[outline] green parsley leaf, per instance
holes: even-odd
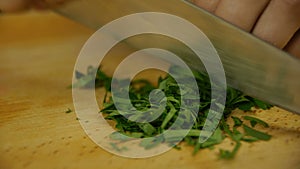
[[[271,135],[267,134],[268,133],[261,132],[252,128],[248,127],[247,125],[243,124],[243,127],[246,134],[247,135],[254,137],[260,140],[264,140],[266,141],[271,139]]]
[[[233,119],[234,123],[234,127],[238,127],[242,125],[243,122],[240,118],[233,116],[230,117]]]
[[[257,123],[258,124],[259,124],[263,126],[264,127],[268,128],[269,127],[268,123],[264,122],[264,121],[254,117],[248,116],[244,116],[242,117],[246,120],[249,120],[251,124],[252,127],[255,127]]]
[[[232,159],[236,154],[241,145],[241,143],[239,142],[237,142],[233,150],[232,151],[220,149],[220,153],[219,157],[222,159]]]

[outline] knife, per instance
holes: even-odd
[[[300,113],[300,60],[277,48],[232,25],[194,5],[190,1],[176,0],[107,0],[73,0],[63,6],[53,9],[58,13],[77,21],[91,28],[96,30],[108,23],[123,16],[140,12],[162,12],[178,16],[191,22],[204,32],[216,49],[220,57],[226,74],[226,78],[228,85],[240,90],[251,96],[265,101],[296,113]],[[203,67],[199,61],[186,59],[191,53],[187,48],[182,46],[178,47],[178,43],[167,38],[161,41],[160,47],[173,51],[175,53],[179,53],[183,60],[187,61],[187,64],[191,67],[198,70],[203,70]],[[133,38],[126,43],[136,48],[142,48],[158,42],[155,36],[151,38],[150,36]]]

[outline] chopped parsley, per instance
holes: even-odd
[[[240,91],[230,87],[227,88],[226,104],[222,105],[219,103],[212,103],[225,107],[222,118],[217,128],[208,140],[203,143],[199,143],[199,136],[201,132],[206,132],[202,130],[211,104],[211,85],[208,75],[204,73],[193,71],[194,77],[189,77],[182,68],[175,66],[171,66],[170,72],[174,71],[183,73],[181,78],[195,78],[198,84],[201,101],[199,107],[198,115],[195,119],[194,124],[188,132],[182,129],[172,130],[167,137],[152,137],[162,133],[169,128],[173,124],[175,120],[179,120],[184,126],[185,120],[192,120],[177,116],[181,106],[180,94],[193,90],[188,85],[184,86],[184,91],[180,91],[177,82],[169,75],[158,78],[158,84],[154,85],[145,79],[141,79],[132,81],[128,91],[132,105],[138,110],[151,112],[151,105],[149,99],[149,93],[157,88],[163,91],[167,99],[163,100],[156,100],[157,103],[165,102],[166,105],[162,114],[156,119],[148,123],[135,122],[135,120],[145,118],[143,115],[134,115],[130,116],[130,112],[124,112],[120,113],[115,106],[110,94],[112,78],[108,76],[98,68],[89,67],[86,75],[76,71],[77,83],[72,87],[83,88],[89,88],[94,82],[96,87],[104,87],[106,92],[101,112],[107,120],[113,120],[115,123],[115,129],[119,132],[127,136],[134,138],[149,138],[142,141],[139,146],[149,149],[161,143],[167,143],[177,148],[181,147],[172,143],[177,141],[182,132],[187,134],[182,141],[189,145],[194,147],[194,154],[200,150],[206,148],[210,148],[221,143],[227,137],[236,143],[232,151],[220,149],[219,157],[223,159],[232,159],[237,153],[242,141],[247,142],[254,142],[260,140],[266,141],[270,139],[270,135],[252,128],[259,124],[264,127],[268,127],[267,123],[254,117],[247,116],[243,116],[243,120],[237,117],[231,115],[232,111],[238,108],[245,111],[249,111],[254,107],[264,109],[270,109],[272,105],[246,95]],[[125,141],[129,138],[112,134],[111,138],[115,140]],[[229,117],[233,119],[234,124],[231,127],[227,121]],[[251,127],[244,124],[245,120],[250,121]],[[189,104],[193,104],[197,105],[192,97]],[[120,83],[129,79],[118,79]],[[129,120],[121,114],[128,114]],[[93,82],[93,76],[96,72],[96,78]],[[118,149],[114,143],[113,148]],[[122,101],[121,96],[116,96]],[[185,113],[190,113],[187,109]],[[126,99],[123,103],[127,103]]]

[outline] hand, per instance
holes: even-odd
[[[228,21],[246,31],[251,33],[256,36],[272,44],[277,47],[286,51],[295,56],[300,57],[300,0],[193,0],[194,3],[200,7]]]
[[[66,0],[0,0],[0,11],[5,12],[17,12],[25,10],[30,8],[41,9],[45,9],[59,5],[63,4]]]

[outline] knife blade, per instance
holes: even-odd
[[[216,49],[224,66],[227,82],[231,86],[244,92],[249,95],[294,112],[300,113],[300,79],[300,60],[277,48],[228,23],[217,17],[199,8],[187,1],[177,0],[170,0],[166,1],[158,0],[85,0],[73,0],[66,5],[55,9],[55,11],[63,15],[79,22],[95,30],[108,23],[123,16],[140,12],[162,12],[172,14],[183,18],[191,22],[204,32]],[[190,51],[182,46],[178,48],[178,43],[171,40],[163,40],[161,46],[166,49],[172,50],[176,53],[181,53],[182,59],[186,61],[188,65],[197,70],[204,70],[200,62],[183,56],[191,55]],[[154,42],[157,43],[157,39],[154,38],[138,37],[127,42],[128,44],[137,48],[142,48]]]

